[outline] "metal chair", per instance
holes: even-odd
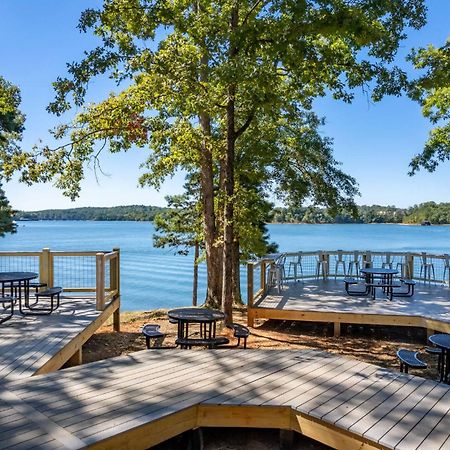
[[[363,264],[363,268],[368,268],[372,266],[372,255],[371,251],[365,251],[364,253]]]
[[[360,267],[360,252],[358,251],[354,251],[353,254],[353,259],[349,261],[348,270],[348,275],[351,276],[353,275],[353,269],[355,269],[355,273],[356,277],[359,273]]]
[[[424,276],[424,281],[432,282],[431,281],[431,271],[433,274],[433,279],[435,279],[435,274],[434,263],[432,262],[428,262],[428,258],[426,252],[422,252],[421,255],[421,266],[420,271],[419,278],[422,278],[422,272]]]
[[[444,254],[444,261],[443,276],[442,283],[444,284],[448,283],[450,286],[450,255],[446,254]],[[447,275],[447,280],[446,277],[446,273]]]
[[[282,284],[283,280],[285,277],[285,269],[284,265],[285,265],[286,256],[283,254],[272,264],[269,266],[268,275],[268,286],[277,286],[279,292],[281,292]]]
[[[392,269],[392,263],[393,265],[391,258],[391,254],[390,252],[386,252],[386,253],[383,260],[382,264],[382,268],[385,268]]]
[[[288,275],[289,278],[291,271],[291,266],[293,269],[294,277],[294,281],[297,281],[298,269],[299,267],[301,276],[303,277],[302,260],[302,252],[298,252],[297,257],[293,259],[293,260],[289,262]]]
[[[346,267],[344,259],[344,255],[342,250],[337,250],[336,260],[335,265],[335,275],[334,273],[335,279],[336,279],[339,270],[339,266],[342,266],[343,270],[343,272],[344,278],[347,274],[346,273]]]
[[[410,267],[408,263],[410,257],[410,253],[406,253],[405,255],[401,257],[401,261],[397,261],[396,263],[395,270],[398,270],[401,278],[405,278],[409,279],[411,278]]]
[[[316,279],[320,278],[320,274],[322,271],[322,276],[325,280],[328,276],[328,260],[325,255],[324,251],[319,251],[317,256],[316,265]]]

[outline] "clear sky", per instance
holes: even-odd
[[[421,172],[412,178],[407,175],[409,160],[420,151],[431,127],[427,120],[422,117],[419,106],[406,98],[387,98],[373,105],[361,91],[351,105],[325,98],[316,101],[316,111],[326,117],[327,123],[323,130],[324,134],[333,138],[336,159],[343,163],[343,169],[355,177],[359,184],[361,195],[357,200],[358,204],[394,205],[403,207],[426,201],[450,202],[449,163],[444,164],[434,173]],[[81,60],[84,51],[93,48],[97,42],[92,36],[80,33],[76,28],[80,14],[85,8],[100,6],[101,0],[0,0],[0,74],[21,88],[22,94],[22,110],[26,115],[26,128],[22,145],[28,149],[40,139],[49,140],[47,131],[62,120],[47,113],[44,109],[53,98],[52,82],[65,74],[66,63]],[[137,186],[137,180],[141,172],[139,165],[145,158],[145,150],[135,150],[126,154],[106,155],[102,158],[102,169],[108,176],[100,175],[98,181],[92,171],[88,172],[80,197],[76,202],[71,202],[50,184],[28,187],[14,180],[3,186],[14,208],[24,210],[86,206],[109,206],[135,204],[165,205],[164,196],[180,191],[183,180],[181,175],[167,181],[159,192]],[[411,47],[425,46],[429,43],[441,46],[450,34],[450,0],[428,0],[428,24],[420,31],[411,31],[408,40],[404,41],[398,57],[398,63],[407,68],[404,58]],[[112,88],[106,81],[95,81],[90,84],[90,100],[100,99]]]

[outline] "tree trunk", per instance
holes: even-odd
[[[234,173],[235,151],[236,134],[235,125],[235,103],[236,87],[232,82],[228,88],[227,113],[227,136],[226,149],[224,161],[224,167],[225,177],[224,181],[225,193],[223,229],[223,266],[222,297],[223,309],[225,316],[225,324],[230,325],[233,321],[233,264],[234,218],[234,208],[233,204],[234,190]],[[238,22],[238,11],[236,6],[232,11],[231,15],[230,26],[233,35],[233,31],[237,28]],[[230,50],[229,55],[231,60],[235,58],[237,53],[237,49],[234,43],[230,41]]]
[[[233,261],[233,287],[232,285],[233,292],[232,297],[233,295],[233,303],[237,305],[243,305],[241,294],[240,271],[240,247],[239,242],[236,238],[233,243],[233,251],[232,255]]]
[[[205,114],[201,114],[199,118],[202,129],[205,136],[203,142],[200,156],[201,174],[200,180],[201,186],[201,195],[203,204],[205,245],[207,272],[207,289],[205,302],[206,306],[219,308],[221,304],[221,260],[219,251],[215,245],[217,239],[216,218],[214,208],[214,180],[212,156],[211,151],[208,146],[207,137],[211,135],[211,129],[209,117]]]
[[[193,282],[193,291],[192,302],[193,306],[197,306],[198,302],[198,263],[197,261],[199,257],[199,244],[197,241],[194,246],[194,261]]]

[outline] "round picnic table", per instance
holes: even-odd
[[[23,297],[25,301],[25,306],[28,307],[29,305],[29,284],[30,280],[37,278],[39,274],[32,272],[0,272],[0,282],[2,285],[2,295],[4,295],[5,289],[5,285],[10,285],[11,295],[13,295],[13,291],[15,288],[14,284],[17,283],[19,306],[19,310],[21,314],[24,314],[22,307],[22,297]],[[22,296],[22,289],[23,287],[23,294],[25,295]]]
[[[432,335],[428,338],[431,343],[442,350],[442,356],[440,370],[440,382],[444,381],[448,383],[448,377],[450,369],[450,334],[436,334]]]
[[[366,276],[366,283],[371,284],[369,292],[372,294],[373,299],[374,297],[375,289],[374,282],[374,278],[380,277],[382,281],[382,284],[387,287],[383,287],[383,290],[392,301],[393,287],[393,279],[394,275],[398,274],[398,270],[385,268],[378,268],[372,267],[370,268],[364,268],[359,271]]]
[[[189,346],[188,341],[190,340],[189,335],[189,324],[200,324],[200,334],[207,343],[208,339],[212,343],[216,338],[216,323],[224,319],[226,315],[221,311],[212,309],[191,307],[189,308],[179,308],[168,311],[168,318],[178,322],[178,341],[188,344],[181,344],[184,346]],[[196,340],[192,339],[193,343]]]

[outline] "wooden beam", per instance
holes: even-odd
[[[120,296],[119,299],[119,306],[113,313],[113,330],[116,332],[120,332]]]
[[[235,427],[258,428],[270,428],[289,429],[291,418],[291,410],[290,406],[246,406],[224,405],[198,405],[197,427]]]
[[[37,375],[47,373],[57,370],[63,366],[82,346],[95,332],[98,328],[104,324],[108,319],[120,306],[120,299],[116,298],[102,311],[96,319],[92,322],[63,348],[50,359],[32,375]]]
[[[197,406],[193,406],[182,411],[167,416],[135,428],[102,441],[89,445],[89,449],[102,450],[131,449],[143,450],[165,441],[179,434],[192,429],[196,427],[197,410]]]
[[[377,443],[372,442],[362,437],[333,426],[333,425],[318,421],[307,415],[291,409],[291,429],[317,441],[336,449],[341,450],[366,450],[385,449],[387,448]]]

